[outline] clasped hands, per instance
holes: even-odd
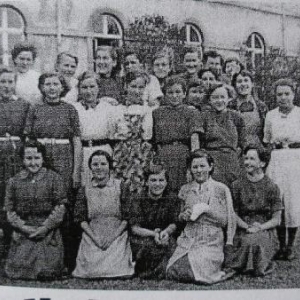
[[[169,234],[167,230],[162,230],[158,228],[157,228],[154,230],[155,234],[154,239],[156,244],[158,245],[165,246],[169,245],[169,238],[170,238]]]
[[[254,222],[253,224],[249,226],[246,230],[246,232],[250,234],[258,232],[263,230],[260,223],[258,222]]]

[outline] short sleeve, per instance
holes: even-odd
[[[15,193],[14,182],[14,178],[10,178],[6,186],[6,193],[5,197],[4,210],[8,212],[14,210],[14,197]]]
[[[27,115],[25,125],[24,131],[24,135],[32,135],[33,133],[34,122],[36,113],[36,107],[34,106],[30,106]]]
[[[53,175],[53,186],[52,184],[53,190],[53,199],[54,205],[68,204],[67,201],[67,194],[65,185],[63,180],[61,176],[58,174],[52,171],[51,171]]]
[[[271,114],[267,113],[265,121],[264,130],[264,137],[263,139],[264,143],[271,143],[272,139],[272,125],[270,115]]]
[[[154,100],[158,98],[163,97],[163,94],[161,90],[160,84],[158,80],[154,75],[150,76],[150,81],[146,87],[145,90],[143,98],[147,101],[149,102],[153,102]]]
[[[149,109],[147,109],[143,119],[142,129],[143,127],[143,136],[144,140],[150,140],[152,138],[153,122],[152,111]]]
[[[246,141],[245,123],[244,119],[240,113],[238,112],[233,111],[234,115],[235,124],[237,129],[238,135],[238,146],[243,149],[245,147]]]
[[[239,214],[240,212],[240,185],[238,181],[234,181],[232,185],[232,190],[231,188],[232,195],[233,205],[235,212]]]
[[[280,191],[279,187],[275,184],[273,184],[271,189],[270,190],[269,194],[271,205],[271,209],[272,213],[283,209],[282,200],[280,195]]]
[[[131,203],[128,221],[131,226],[134,225],[141,224],[143,221],[143,216],[142,212],[141,205],[142,198],[138,197],[134,197],[131,201]]]
[[[80,125],[79,116],[77,111],[71,104],[70,114],[70,118],[71,126],[73,137],[80,137],[81,135]]]

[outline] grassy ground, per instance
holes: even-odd
[[[70,279],[48,282],[43,282],[15,280],[10,280],[4,276],[3,269],[4,259],[2,258],[0,269],[0,285],[11,286],[30,287],[53,288],[76,289],[88,289],[111,290],[191,290],[220,290],[243,289],[267,289],[300,288],[300,235],[299,232],[296,245],[297,258],[291,262],[279,261],[276,270],[271,274],[264,277],[256,278],[245,275],[238,275],[228,281],[209,286],[179,283],[165,280],[160,281],[152,280],[142,280],[137,278],[125,280],[87,280],[70,278]]]

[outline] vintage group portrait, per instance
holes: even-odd
[[[299,247],[300,201],[300,3],[296,0],[7,0],[0,0],[0,300],[53,300],[67,299],[97,300],[103,297],[137,299],[142,291],[145,299],[156,296],[163,299],[192,297],[230,298],[297,299],[300,283],[300,252]]]

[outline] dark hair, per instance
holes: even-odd
[[[149,179],[150,175],[157,174],[161,174],[159,173],[164,172],[167,183],[169,180],[169,174],[163,161],[156,157],[154,157],[149,164],[148,168],[146,168],[145,173],[145,182]]]
[[[250,144],[246,146],[243,151],[243,155],[245,155],[251,150],[255,150],[257,153],[260,160],[261,161],[265,163],[264,169],[266,168],[270,160],[271,156],[271,155],[270,151],[269,151],[262,146],[255,144]]]
[[[0,69],[0,76],[3,74],[7,73],[15,75],[14,76],[15,81],[16,83],[17,78],[17,74],[15,74],[13,70],[8,67],[4,66],[1,66]]]
[[[192,79],[188,82],[187,89],[187,94],[188,94],[190,89],[194,87],[203,87],[203,84],[200,79],[196,78],[197,79]]]
[[[97,56],[97,52],[102,50],[103,51],[108,51],[112,59],[112,60],[116,61],[116,65],[117,66],[113,67],[111,74],[111,78],[116,78],[117,74],[121,69],[121,62],[119,58],[120,56],[116,47],[107,45],[102,45],[97,47],[94,53],[95,55],[94,54],[95,59]]]
[[[199,79],[201,79],[204,73],[210,72],[211,73],[214,75],[216,81],[220,80],[219,79],[219,77],[214,70],[208,69],[200,69],[202,70],[198,71],[198,75]]]
[[[206,150],[202,149],[198,149],[192,152],[191,153],[187,160],[187,165],[190,170],[191,168],[191,166],[194,159],[203,158],[205,158],[207,161],[210,167],[212,167],[212,169],[209,174],[210,175],[212,175],[214,170],[214,160],[213,158]]]
[[[297,84],[293,79],[287,78],[283,78],[279,79],[275,82],[273,86],[274,86],[274,90],[276,94],[277,87],[280,86],[288,86],[292,89],[293,93],[296,93],[297,85]]]
[[[131,82],[139,78],[143,78],[145,81],[146,86],[149,83],[150,79],[149,75],[144,71],[142,70],[138,70],[140,71],[130,72],[126,73],[124,83],[125,81],[125,85],[127,85]]]
[[[232,87],[231,88],[226,84],[222,82],[218,82],[214,84],[210,87],[210,88],[208,92],[208,98],[209,100],[212,94],[216,89],[224,87],[226,90],[228,94],[229,99],[230,98],[233,98],[233,94]]]
[[[142,62],[142,57],[138,51],[130,50],[132,49],[129,49],[125,50],[123,57],[124,57],[124,63],[126,58],[126,57],[131,56],[135,56],[141,64]]]
[[[56,77],[58,78],[61,83],[63,89],[60,95],[60,97],[63,97],[69,92],[70,88],[67,82],[63,76],[56,72],[47,72],[49,73],[44,73],[39,77],[38,86],[39,89],[44,97],[45,97],[45,95],[42,89],[43,86],[47,78]]]
[[[187,89],[186,83],[184,79],[177,76],[172,76],[168,78],[167,79],[165,83],[164,90],[166,93],[167,89],[168,89],[176,84],[180,85],[181,86],[184,93],[186,93]]]
[[[102,150],[98,150],[94,152],[93,152],[89,158],[88,161],[88,165],[91,170],[91,165],[92,161],[95,156],[104,156],[108,162],[109,166],[109,169],[112,170],[113,168],[113,160],[111,156],[108,152]]]
[[[226,64],[232,62],[236,62],[240,67],[240,72],[246,68],[244,66],[241,62],[237,57],[230,57],[226,59],[223,65],[223,72],[225,73],[226,68]]]
[[[205,64],[208,60],[209,57],[216,58],[220,57],[220,62],[223,67],[224,61],[224,60],[222,56],[222,55],[217,52],[213,50],[205,52],[204,51],[203,58],[203,63]]]
[[[46,157],[46,149],[44,145],[36,140],[37,139],[30,139],[26,141],[21,145],[19,153],[21,158],[24,159],[25,149],[28,148],[36,148],[37,150],[37,152],[41,153],[44,161],[45,161]]]
[[[183,56],[184,58],[186,54],[191,53],[197,53],[198,57],[201,62],[202,58],[202,53],[201,49],[194,47],[188,46],[190,47],[185,47],[183,50]]]
[[[234,74],[232,79],[231,84],[235,89],[236,87],[237,78],[240,74],[243,77],[248,77],[250,78],[252,83],[254,82],[253,74],[250,72],[246,70],[243,70],[238,73]]]
[[[78,66],[78,57],[68,52],[62,52],[58,54],[56,60],[56,65],[58,65],[61,61],[64,56],[70,57],[71,58],[75,60],[76,66]]]
[[[11,52],[13,62],[21,52],[31,52],[32,54],[33,60],[34,62],[37,56],[37,50],[35,46],[34,45],[27,42],[24,42],[16,44],[15,43],[14,47]]]

